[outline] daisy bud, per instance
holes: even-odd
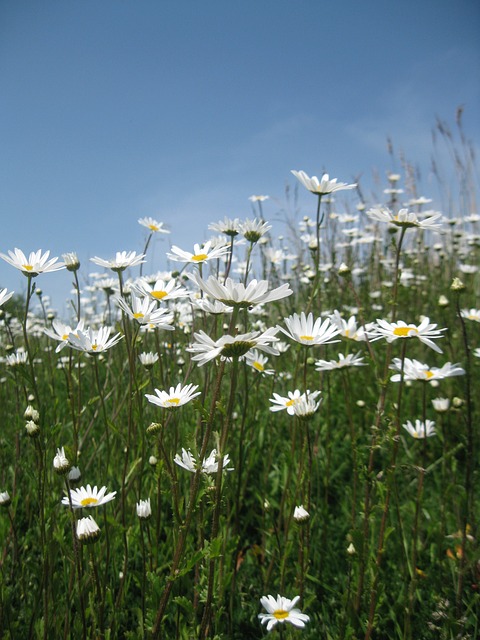
[[[148,435],[153,435],[157,433],[161,430],[163,424],[159,423],[152,422],[147,428],[146,431]]]
[[[64,447],[60,448],[57,448],[57,452],[54,458],[53,463],[54,468],[55,472],[60,475],[64,475],[70,471],[71,467],[71,463],[68,459],[65,454]]]
[[[458,397],[454,397],[452,401],[452,403],[455,408],[459,408],[463,406],[464,402],[464,400],[463,399]]]
[[[9,494],[8,491],[4,491],[6,492],[0,492],[0,506],[8,507],[11,503],[11,499]]]
[[[456,276],[453,280],[450,288],[451,288],[452,291],[462,292],[466,288],[463,282],[457,277]]]
[[[351,272],[351,269],[345,263],[341,263],[341,264],[338,269],[338,275],[342,277],[348,276]]]
[[[356,550],[353,544],[354,543],[350,543],[348,547],[347,548],[347,554],[352,555],[356,554]]]
[[[141,500],[136,504],[136,508],[137,516],[141,519],[145,520],[150,518],[152,514],[150,501],[150,497],[146,500]]]
[[[438,300],[438,306],[439,306],[443,308],[448,306],[449,304],[449,300],[443,295],[441,295]]]
[[[301,506],[296,506],[294,510],[294,519],[297,523],[302,524],[306,522],[310,518],[310,514],[304,509],[303,505],[299,505]]]
[[[87,517],[82,518],[77,521],[77,527],[76,532],[78,540],[83,544],[90,544],[95,542],[99,537],[101,532],[99,527],[91,515]]]
[[[156,466],[158,462],[158,459],[154,456],[153,455],[149,457],[149,464],[152,466]]]
[[[363,408],[365,407],[365,402],[362,400],[358,400],[356,403],[358,407]]]
[[[435,398],[437,399],[432,399],[432,403],[433,407],[436,412],[441,413],[448,411],[450,404],[450,402],[448,398]]]
[[[31,420],[26,423],[25,427],[28,436],[33,438],[37,437],[40,433],[40,428],[38,424],[37,424],[32,420]]]

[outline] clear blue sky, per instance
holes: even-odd
[[[0,251],[50,249],[53,256],[76,250],[86,268],[89,256],[111,257],[117,250],[141,250],[146,235],[136,219],[149,215],[167,224],[173,233],[156,248],[159,269],[166,266],[161,257],[170,242],[186,249],[208,237],[207,223],[223,218],[252,216],[248,195],[264,193],[273,198],[264,208],[266,219],[277,216],[286,183],[294,184],[291,168],[319,175],[324,170],[346,182],[360,175],[367,192],[374,171],[401,170],[391,164],[386,149],[386,137],[391,136],[396,150],[422,167],[423,195],[430,196],[431,131],[437,116],[454,125],[455,108],[464,104],[466,134],[477,144],[480,137],[480,5],[477,0],[350,0],[331,2],[320,0],[0,0]],[[46,293],[68,292],[69,273],[42,275],[37,281]],[[26,280],[1,260],[0,285],[20,291]],[[300,193],[304,213],[313,213],[309,194]]]

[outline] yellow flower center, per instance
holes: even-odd
[[[295,399],[291,399],[287,401],[285,406],[288,407],[290,407],[294,405],[295,403]]]
[[[158,231],[159,229],[159,227],[158,226],[154,224],[150,224],[149,226],[148,224],[148,228],[153,231]]]
[[[192,260],[195,262],[198,262],[206,260],[208,257],[208,255],[204,253],[203,254],[199,254],[192,256]]]
[[[180,399],[178,398],[172,398],[167,400],[167,403],[170,404],[177,406],[180,402]]]
[[[479,316],[478,315],[470,314],[467,317],[468,319],[473,320],[478,320],[479,318]]]
[[[432,371],[428,370],[429,371],[425,371],[426,378],[429,379],[433,377],[434,373]]]
[[[304,336],[299,336],[300,340],[313,341],[314,337],[313,336],[303,335]]]
[[[344,333],[344,335],[347,339],[348,338],[350,337],[349,333],[350,333],[348,329],[346,329]]]
[[[67,334],[63,334],[62,336],[62,340],[65,341],[67,341],[69,337],[69,335]]]
[[[98,347],[98,345],[96,344],[92,344],[92,347],[91,347],[93,351],[96,351]]]
[[[93,497],[88,497],[81,500],[81,505],[84,506],[96,505],[98,503],[98,499],[97,499]]]
[[[393,334],[400,337],[409,337],[409,336],[411,332],[418,333],[418,330],[414,327],[397,327],[393,330]]]
[[[22,268],[27,271],[31,271],[33,270],[33,266],[28,264],[24,265],[22,265]]]
[[[265,371],[264,370],[264,368],[262,364],[257,361],[255,361],[252,366],[258,371],[261,372]]]
[[[160,300],[167,296],[167,291],[152,291],[151,294],[152,297],[158,300]]]
[[[289,612],[281,609],[273,612],[273,616],[278,620],[283,620],[289,617]]]
[[[136,312],[138,313],[134,313],[133,316],[135,319],[139,319],[144,317],[144,314],[141,312]]]

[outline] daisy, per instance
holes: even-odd
[[[5,492],[0,492],[0,506],[8,507],[11,503],[11,498],[8,491],[3,491]]]
[[[435,428],[435,422],[428,419],[424,422],[417,419],[414,426],[409,419],[403,426],[411,436],[417,439],[422,439],[436,435]]]
[[[172,247],[170,253],[167,253],[167,257],[173,261],[199,264],[213,259],[217,259],[226,256],[229,252],[229,245],[218,246],[211,249],[212,243],[211,241],[207,241],[204,245],[194,244],[194,252],[192,253],[185,251],[174,245]]]
[[[123,298],[113,298],[116,303],[129,317],[135,320],[140,324],[149,324],[161,329],[173,331],[174,327],[169,323],[173,322],[173,313],[165,309],[158,309],[155,301],[145,297],[138,297],[132,293],[131,300],[131,307],[127,304]]]
[[[240,231],[244,238],[249,242],[253,244],[257,242],[271,229],[271,225],[261,220],[257,220],[256,218],[252,220],[248,219],[244,220],[240,225]]]
[[[35,277],[41,273],[52,272],[66,268],[64,262],[57,262],[57,257],[49,259],[50,251],[46,251],[42,256],[41,250],[30,253],[28,259],[20,249],[15,248],[13,252],[9,250],[7,255],[0,253],[0,257],[11,265],[20,270],[26,277]]]
[[[138,517],[143,520],[149,519],[152,515],[150,498],[144,500],[140,500],[136,505],[136,512]]]
[[[163,227],[164,223],[157,221],[151,217],[146,217],[138,219],[138,223],[143,226],[149,229],[153,233],[161,233],[168,234],[171,232]]]
[[[109,337],[112,330],[110,327],[102,327],[97,330],[90,328],[83,330],[78,330],[77,333],[69,333],[68,345],[72,348],[87,353],[91,355],[95,355],[107,350],[119,342],[123,337],[119,332],[112,337]]]
[[[171,386],[168,392],[155,389],[155,395],[149,394],[145,394],[145,397],[152,403],[163,408],[172,409],[177,408],[189,402],[194,398],[198,396],[202,392],[195,392],[199,385],[188,384],[184,388],[180,382],[176,387]]]
[[[190,450],[186,450],[182,447],[182,455],[176,454],[174,462],[179,466],[190,472],[195,472],[197,469],[197,463]],[[218,472],[218,460],[217,450],[213,449],[209,456],[202,461],[201,472],[206,474],[210,474]],[[222,471],[233,471],[233,467],[226,467],[231,462],[228,454],[223,455]]]
[[[302,394],[298,400],[294,403],[293,408],[293,414],[298,417],[303,419],[307,419],[311,417],[317,410],[321,404],[324,398],[320,398],[317,402],[316,398],[321,394],[321,391],[317,391],[311,392],[307,391],[306,393]]]
[[[438,353],[442,353],[442,350],[431,340],[443,337],[441,333],[447,329],[436,329],[437,325],[430,323],[429,317],[425,317],[419,325],[411,324],[407,324],[403,321],[391,323],[379,318],[370,328],[368,332],[369,339],[374,341],[379,339],[384,338],[390,343],[397,339],[410,338],[417,338]]]
[[[301,182],[303,186],[311,192],[318,195],[323,195],[342,190],[349,190],[355,188],[357,184],[349,184],[341,182],[337,184],[337,178],[330,180],[329,175],[325,173],[320,180],[320,182],[316,176],[309,177],[304,171],[298,171],[292,170],[291,173]]]
[[[274,628],[276,624],[288,622],[296,627],[303,628],[310,619],[308,615],[302,613],[299,609],[294,607],[300,598],[300,596],[291,599],[278,595],[276,599],[271,595],[261,597],[260,602],[267,612],[258,614],[260,622],[267,625],[266,630],[270,631]]]
[[[207,227],[211,230],[224,234],[232,238],[236,236],[240,233],[240,222],[238,218],[230,219],[225,216],[223,221],[219,221],[216,223],[212,223]]]
[[[268,291],[268,281],[264,280],[257,281],[255,278],[246,286],[242,283],[237,283],[228,277],[224,283],[214,276],[210,276],[205,282],[198,273],[189,277],[205,293],[209,296],[227,305],[242,308],[247,308],[252,306],[285,298],[293,293],[288,284],[284,284],[274,289]]]
[[[68,252],[62,255],[67,270],[73,272],[77,271],[80,267],[80,262],[76,252]]]
[[[303,311],[300,316],[296,313],[284,320],[288,330],[286,330],[279,326],[278,327],[283,333],[295,341],[308,346],[333,343],[340,341],[332,339],[339,334],[339,330],[336,326],[332,324],[329,318],[325,319],[322,324],[322,318],[317,318],[314,323],[313,314],[310,312],[307,317]]]
[[[66,458],[64,447],[60,448],[57,448],[57,452],[54,458],[53,463],[54,470],[58,473],[62,475],[67,473],[71,468],[71,464],[67,457]]]
[[[315,362],[315,367],[317,371],[330,371],[343,368],[357,366],[366,366],[366,363],[362,362],[364,357],[359,354],[361,353],[353,354],[347,354],[345,357],[342,353],[338,353],[338,360],[319,360]]]
[[[85,487],[81,487],[77,489],[70,490],[70,498],[74,509],[96,507],[105,504],[114,499],[116,495],[116,491],[107,494],[107,487],[103,486],[99,491],[96,485],[92,488],[90,484]],[[69,506],[70,502],[68,496],[65,496],[62,500],[63,505]]]
[[[76,535],[79,541],[85,544],[89,544],[95,542],[100,535],[100,529],[95,521],[92,516],[87,516],[89,517],[82,518],[77,521],[76,531]]]
[[[251,195],[253,196],[249,196],[248,200],[251,202],[263,202],[271,198],[267,195]]]
[[[94,263],[103,267],[108,268],[117,273],[122,272],[129,267],[132,267],[145,262],[145,254],[141,254],[137,255],[135,251],[124,251],[120,252],[116,252],[115,258],[107,260],[97,257],[89,259]]]
[[[366,336],[364,326],[358,326],[355,315],[346,320],[341,316],[339,311],[336,310],[329,316],[331,321],[338,329],[341,336],[345,338],[357,341],[366,341]]]
[[[314,410],[316,410],[320,404],[321,400],[317,403],[316,398],[320,395],[320,391],[311,392],[308,390],[303,395],[297,388],[294,392],[289,391],[287,397],[283,397],[276,393],[273,393],[273,397],[269,400],[274,405],[270,407],[270,411],[275,412],[282,410],[286,410],[289,415],[302,415],[305,409],[315,407]],[[296,409],[297,405],[301,406],[297,413]]]
[[[472,309],[464,309],[460,312],[462,317],[473,321],[480,322],[480,310],[478,309],[470,308]]]
[[[7,355],[5,361],[8,366],[16,366],[26,364],[28,360],[28,356],[27,352],[20,348],[12,354]]]
[[[217,300],[210,301],[206,298],[200,298],[198,299],[192,299],[191,302],[193,307],[198,309],[206,313],[214,315],[218,315],[233,312],[233,307],[230,307],[221,302]]]
[[[450,406],[450,400],[447,398],[434,398],[436,399],[432,399],[432,405],[435,411],[439,413],[443,413],[448,411]]]
[[[147,296],[156,301],[164,301],[184,297],[188,297],[188,292],[184,287],[177,285],[174,279],[167,282],[162,279],[157,279],[152,286],[146,279],[142,279],[134,284],[132,288],[138,292],[141,296]]]
[[[397,214],[394,214],[390,209],[386,208],[373,208],[367,211],[367,216],[374,220],[388,223],[405,228],[419,228],[425,230],[435,230],[439,229],[443,226],[436,222],[443,215],[440,213],[434,213],[430,216],[422,220],[418,216],[415,212],[410,212],[404,208],[399,210]]]
[[[293,517],[296,522],[301,523],[306,521],[309,519],[310,515],[307,510],[302,505],[295,507]]]
[[[44,333],[49,337],[60,342],[54,352],[59,353],[62,349],[68,345],[69,335],[73,334],[77,335],[79,331],[82,331],[84,327],[84,321],[80,320],[74,329],[55,318],[52,322],[52,329],[45,328]]]
[[[227,358],[239,357],[244,355],[251,349],[256,348],[272,355],[278,355],[278,351],[269,344],[279,340],[276,336],[278,329],[274,328],[270,328],[263,332],[255,331],[235,336],[225,335],[215,341],[208,336],[205,332],[201,331],[194,334],[195,342],[190,345],[186,350],[195,354],[191,360],[198,362],[200,367],[207,362],[219,356]]]
[[[157,353],[149,352],[143,352],[139,354],[139,359],[141,363],[144,367],[148,369],[152,367],[159,360],[159,356]]]
[[[424,380],[430,382],[434,380],[439,380],[454,376],[464,375],[466,371],[457,364],[452,364],[448,362],[441,367],[431,367],[414,359],[405,358],[403,364],[403,380]],[[394,358],[390,368],[398,372],[390,378],[392,382],[399,382],[402,378],[402,360],[398,358]]]
[[[253,349],[248,351],[245,357],[246,364],[251,367],[255,370],[264,375],[274,375],[275,371],[272,369],[266,369],[265,366],[268,362],[268,358],[259,353],[258,349]]]
[[[0,306],[1,306],[6,302],[13,296],[14,292],[7,292],[7,290],[6,288],[0,291]]]

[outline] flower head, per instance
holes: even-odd
[[[5,492],[0,492],[0,506],[8,507],[11,503],[11,498],[8,491],[3,491]]]
[[[80,519],[77,522],[76,533],[78,540],[84,544],[90,544],[96,541],[99,537],[101,532],[99,527],[91,515]]]
[[[280,340],[275,336],[278,331],[276,328],[270,328],[263,332],[257,331],[241,334],[235,336],[225,335],[215,341],[208,336],[205,332],[201,331],[194,334],[195,341],[186,350],[195,354],[191,360],[198,362],[199,366],[219,356],[226,358],[231,358],[244,356],[251,349],[256,348],[272,355],[278,355],[278,351],[270,344]]]
[[[171,232],[163,227],[164,223],[157,221],[151,217],[144,217],[139,219],[138,218],[138,223],[143,226],[147,228],[152,233],[159,233],[168,234]]]
[[[180,382],[176,387],[171,386],[168,392],[155,389],[155,395],[149,394],[145,394],[145,397],[152,403],[163,408],[174,409],[186,404],[199,395],[202,392],[195,392],[199,385],[188,384],[184,388]]]
[[[276,599],[271,595],[261,597],[260,601],[267,613],[258,614],[261,624],[266,624],[267,631],[271,631],[278,622],[282,624],[287,622],[299,628],[304,628],[306,623],[310,620],[309,616],[302,613],[298,608],[294,608],[301,596],[291,599],[278,595]]]
[[[209,224],[208,228],[217,232],[222,233],[232,238],[236,236],[240,233],[240,222],[238,218],[232,219],[225,217],[223,221],[218,221],[217,223],[213,223]]]
[[[152,514],[150,498],[144,500],[140,500],[136,505],[136,512],[138,517],[145,520],[150,518]]]
[[[411,436],[417,439],[422,439],[436,435],[435,426],[435,422],[427,419],[425,422],[417,419],[414,425],[409,419],[403,426]]]
[[[354,354],[347,354],[345,357],[342,353],[338,353],[338,360],[319,360],[315,362],[315,367],[317,371],[329,371],[341,369],[348,367],[359,366],[366,366],[366,363],[363,362],[363,356],[360,355],[360,353]]]
[[[69,337],[71,333],[77,335],[79,331],[82,331],[84,327],[84,321],[80,320],[74,329],[55,318],[52,322],[52,329],[45,328],[44,331],[47,336],[55,340],[60,341],[55,351],[57,353],[69,344]]]
[[[464,309],[460,312],[462,317],[469,320],[475,321],[480,323],[480,310],[478,309],[470,308],[472,309]]]
[[[145,262],[145,254],[141,254],[137,255],[135,251],[123,251],[119,252],[116,252],[115,258],[107,260],[97,257],[92,258],[89,260],[98,265],[110,269],[115,272],[122,272],[129,267],[132,267]]]
[[[157,308],[157,303],[148,297],[138,297],[134,294],[131,295],[131,306],[128,305],[123,298],[114,298],[115,302],[131,319],[142,325],[152,325],[159,329],[174,331],[174,328],[171,323],[173,320],[173,313],[165,309]]]
[[[80,267],[80,262],[76,253],[74,252],[68,252],[61,255],[65,263],[67,270],[73,272],[77,271]]]
[[[339,341],[332,339],[339,334],[339,330],[328,317],[322,322],[321,318],[314,319],[313,314],[310,312],[307,317],[303,311],[300,316],[296,313],[289,317],[284,319],[287,329],[286,330],[279,326],[278,327],[283,333],[295,341],[308,346],[333,343]]]
[[[158,302],[170,300],[189,296],[187,291],[184,287],[178,286],[173,278],[167,282],[159,278],[152,286],[146,279],[141,279],[134,284],[132,288],[142,296],[146,296]]]
[[[245,308],[285,298],[293,293],[288,284],[284,284],[274,289],[268,291],[268,281],[264,280],[257,281],[255,278],[246,286],[242,283],[235,283],[231,278],[227,278],[224,283],[214,276],[210,276],[206,281],[201,278],[198,273],[189,277],[204,293],[228,306],[236,306],[241,308]]]
[[[60,448],[57,448],[57,452],[54,458],[53,463],[54,469],[58,474],[63,475],[69,472],[71,468],[71,463],[68,459],[65,454],[64,447]]]
[[[124,337],[118,333],[110,339],[111,327],[102,327],[97,330],[90,328],[86,330],[79,330],[75,333],[69,333],[68,345],[77,350],[82,351],[91,355],[97,355],[113,346]]]
[[[7,292],[6,288],[2,289],[4,290],[0,290],[0,307],[12,297],[14,292]]]
[[[452,364],[448,362],[441,367],[431,367],[414,359],[405,358],[403,364],[403,380],[422,380],[430,382],[454,376],[464,375],[466,371],[457,364]],[[394,358],[391,368],[398,372],[391,377],[391,381],[396,382],[402,380],[402,360],[398,358]]]
[[[398,339],[413,338],[417,338],[438,353],[442,353],[442,351],[432,340],[443,337],[441,333],[447,329],[437,329],[437,324],[432,324],[427,316],[419,325],[411,324],[407,324],[403,321],[391,323],[379,318],[368,330],[368,336],[371,341],[385,338],[389,343]]]
[[[66,268],[64,262],[57,262],[57,257],[49,259],[50,251],[46,251],[42,256],[41,250],[30,253],[28,259],[20,249],[15,248],[13,252],[9,250],[7,255],[0,253],[0,257],[13,266],[23,272],[26,277],[35,277],[41,273],[52,272]]]
[[[309,519],[310,515],[304,508],[303,505],[300,505],[295,507],[293,517],[296,522],[301,523],[305,522]]]
[[[377,221],[389,223],[398,227],[411,228],[419,228],[425,230],[435,230],[439,229],[443,226],[436,221],[443,216],[441,213],[435,213],[428,217],[422,220],[416,213],[407,211],[409,209],[400,209],[395,215],[389,208],[372,208],[366,213],[370,218]]]
[[[107,487],[103,486],[99,491],[96,485],[92,488],[90,484],[85,487],[80,487],[77,489],[70,490],[70,498],[74,509],[96,507],[105,504],[114,499],[116,495],[116,491],[107,494]],[[65,496],[62,500],[63,505],[69,506],[70,502],[69,497]]]
[[[240,231],[246,240],[252,244],[257,242],[271,229],[271,225],[261,220],[254,219],[247,219],[242,222],[240,226]]]
[[[192,473],[197,470],[197,465],[196,460],[190,450],[186,450],[182,447],[182,455],[176,454],[174,461],[177,465]],[[208,475],[218,472],[218,467],[219,467],[217,450],[213,449],[207,458],[204,459],[201,466],[201,472]],[[233,467],[228,467],[230,460],[228,453],[223,456],[222,471],[233,471]]]
[[[298,171],[292,170],[291,173],[301,182],[303,186],[311,192],[318,195],[323,195],[342,190],[349,190],[355,188],[357,184],[349,184],[341,182],[337,184],[337,178],[330,180],[329,175],[325,173],[320,180],[315,176],[310,177],[303,171]]]
[[[198,264],[205,262],[209,260],[216,259],[226,256],[229,252],[229,245],[223,245],[212,248],[212,241],[207,241],[204,245],[194,244],[194,251],[193,253],[185,251],[174,245],[171,247],[171,252],[167,253],[167,257],[171,260],[179,262]]]

